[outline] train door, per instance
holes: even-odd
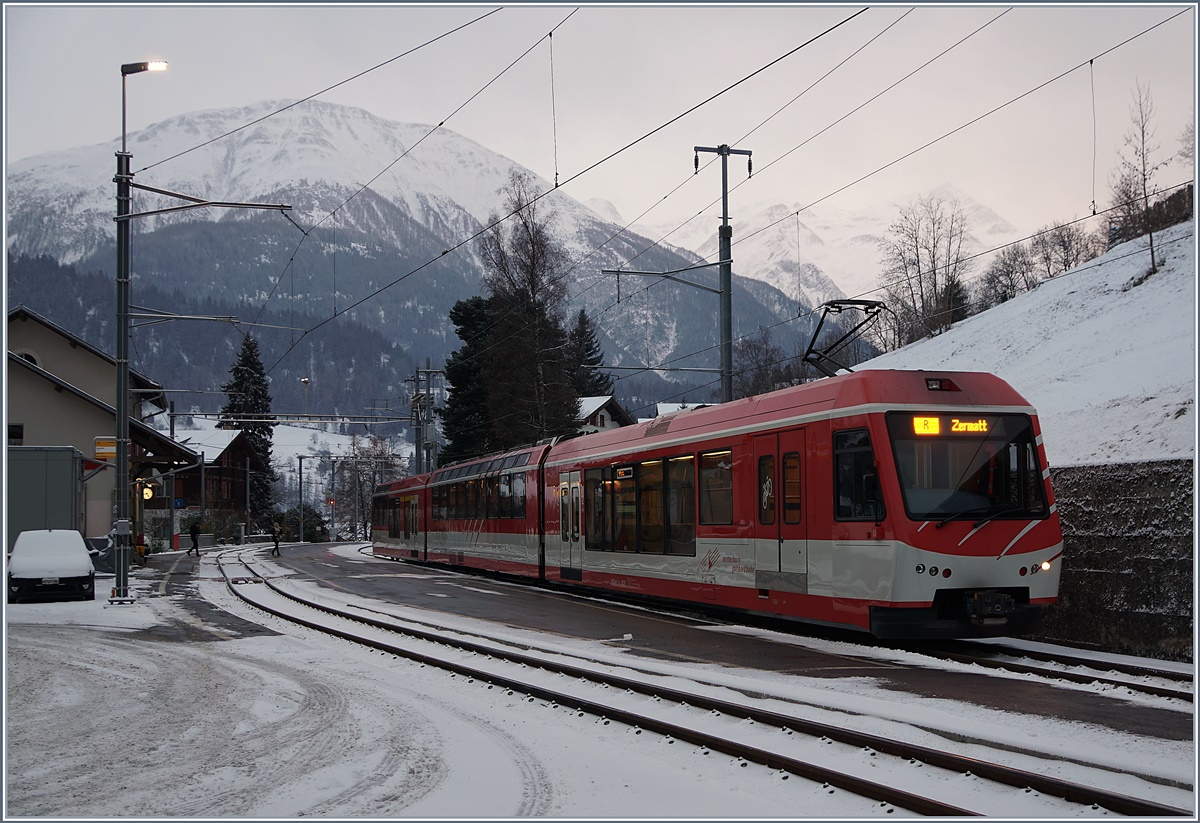
[[[576,471],[562,473],[560,477],[559,490],[560,554],[561,574],[564,579],[581,580],[583,555],[581,472]]]
[[[756,481],[756,511],[754,520],[756,568],[760,577],[759,589],[783,589],[793,591],[805,591],[808,559],[804,471],[805,449],[805,429],[792,429],[779,433],[755,436],[754,441],[754,469]]]

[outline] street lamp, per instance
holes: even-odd
[[[132,174],[131,169],[131,155],[127,150],[126,117],[126,76],[146,71],[163,71],[168,65],[163,61],[149,61],[121,65],[121,121],[122,125],[121,150],[116,153],[117,169],[114,181],[117,187],[116,198],[116,321],[117,329],[116,352],[116,466],[115,579],[111,602],[129,601],[128,578],[131,536],[129,489],[130,480],[129,381],[130,267],[130,226]]]

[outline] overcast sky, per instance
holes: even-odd
[[[754,178],[731,194],[731,214],[762,202],[854,208],[913,197],[949,182],[1026,231],[1088,214],[1093,197],[1105,207],[1109,176],[1130,125],[1131,92],[1139,80],[1153,95],[1160,158],[1177,153],[1182,130],[1195,117],[1195,5],[942,6],[518,6],[274,5],[259,6],[105,5],[5,5],[5,146],[7,162],[56,149],[114,141],[120,136],[120,64],[150,59],[167,59],[169,71],[128,78],[128,127],[131,134],[159,120],[194,111],[308,97],[389,60],[393,61],[324,93],[320,99],[359,106],[390,120],[445,125],[553,180],[556,174],[573,197],[609,199],[625,218],[656,222],[691,216],[720,196],[719,168],[715,165],[693,180],[693,146],[726,144],[753,151]],[[974,125],[830,198],[832,193],[1081,64],[1078,69]],[[817,134],[987,23],[981,31],[843,121]],[[1158,174],[1163,186],[1192,179],[1191,165],[1177,162]],[[746,180],[746,158],[731,157],[730,184]],[[591,165],[670,122],[652,136],[591,171]],[[695,106],[762,68],[762,72],[676,121]],[[1118,48],[1112,48],[1183,11],[1182,15]],[[442,35],[447,35],[405,57],[396,57]],[[847,20],[789,56],[784,55]]]

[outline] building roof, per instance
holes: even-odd
[[[615,399],[612,395],[602,396],[584,397],[580,399],[580,411],[577,417],[577,421],[584,422],[601,410],[607,410],[613,420],[622,426],[635,424],[635,420]]]
[[[75,347],[80,348],[92,355],[116,367],[115,358],[68,330],[22,304],[12,308],[8,313],[9,324],[16,320],[32,320],[61,336]],[[130,368],[129,376],[131,389],[140,390],[142,400],[151,404],[164,411],[167,407],[167,402],[163,392],[163,385]]]
[[[157,460],[151,462],[165,461],[195,463],[198,458],[198,454],[147,425],[134,419],[130,419],[130,439]],[[26,369],[38,377],[51,383],[56,389],[73,395],[92,405],[116,419],[116,410],[110,405],[85,392],[12,352],[7,352],[9,370],[16,368]]]

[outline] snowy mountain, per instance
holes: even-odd
[[[500,192],[517,164],[447,129],[383,120],[361,109],[315,101],[294,105],[272,100],[245,108],[202,111],[173,117],[129,136],[136,183],[216,201],[289,204],[291,213],[202,207],[134,220],[134,291],[153,283],[193,297],[245,303],[248,315],[263,309],[341,317],[387,333],[411,358],[439,362],[459,344],[446,318],[453,302],[480,292],[481,267],[473,238],[503,204]],[[667,271],[695,263],[695,255],[642,237],[557,190],[540,202],[555,214],[554,228],[572,259],[571,310],[586,308],[597,321],[610,366],[674,361],[675,366],[713,366],[718,307],[711,295],[669,283],[647,284],[600,274],[635,259],[638,270]],[[114,258],[113,199],[116,141],[28,158],[9,167],[8,250],[13,255],[46,255],[84,271],[111,271]],[[736,335],[795,317],[795,304],[770,287],[735,278]],[[133,212],[179,206],[182,201],[136,190]],[[806,333],[792,323],[779,337]]]

